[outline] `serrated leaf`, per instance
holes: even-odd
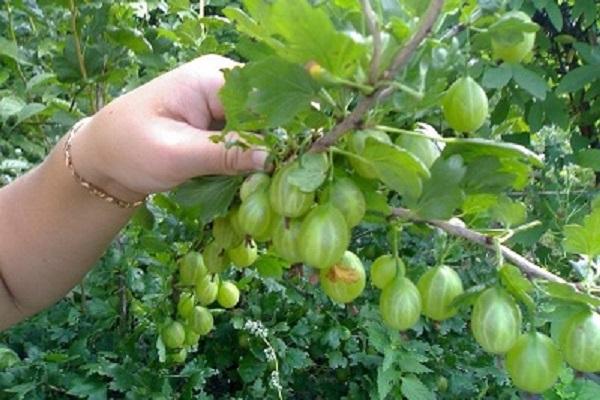
[[[391,189],[410,199],[417,199],[421,193],[422,189],[422,179],[431,177],[424,163],[411,153],[395,145],[382,142],[372,138],[368,138],[365,143],[365,147],[362,156],[367,161],[374,167],[381,181]]]
[[[577,291],[568,284],[564,283],[543,281],[537,283],[549,296],[562,300],[590,305],[594,307],[600,307],[600,298],[582,293]]]
[[[241,183],[242,177],[218,176],[220,177],[206,177],[194,179],[187,182],[176,189],[174,199],[178,203],[190,213],[204,223],[208,222],[217,216],[225,213],[229,206],[237,190]]]
[[[312,6],[307,0],[277,0],[272,3],[268,3],[261,0],[247,0],[243,3],[248,10],[249,16],[241,11],[230,8],[226,10],[226,15],[238,23],[238,29],[258,40],[263,41],[274,49],[278,55],[292,62],[304,65],[310,61],[316,62],[335,75],[350,77],[358,62],[366,54],[367,46],[353,38],[359,34],[351,35],[338,31],[323,7]]]
[[[417,377],[413,375],[410,375],[402,378],[401,392],[405,396],[407,400],[435,400],[435,394]]]
[[[466,168],[460,155],[453,155],[447,159],[438,158],[431,167],[431,177],[424,184],[423,191],[416,205],[415,210],[420,217],[427,219],[448,219],[452,216],[454,211],[461,205],[465,195],[459,185],[466,173]]]
[[[524,223],[527,217],[527,209],[524,203],[512,199],[504,195],[502,195],[497,198],[496,204],[491,209],[492,217],[497,221],[501,222],[504,226],[509,227],[515,226]]]
[[[288,176],[288,181],[293,185],[298,187],[301,191],[309,193],[313,192],[318,189],[327,177],[327,173],[329,169],[329,165],[326,154],[322,153],[318,154],[312,153],[307,153],[300,158],[300,162],[297,168],[290,172]]]
[[[595,209],[583,219],[583,225],[571,224],[564,226],[563,231],[564,235],[563,246],[566,252],[586,255],[592,258],[600,255],[600,209]]]
[[[399,382],[400,374],[399,372],[393,369],[384,369],[380,366],[377,372],[377,386],[378,398],[381,400],[385,400],[391,391],[395,384]]]
[[[291,120],[299,113],[310,108],[310,103],[318,88],[316,84],[305,69],[298,65],[290,63],[278,57],[273,56],[249,63],[242,68],[236,68],[226,74],[226,83],[222,89],[220,95],[225,111],[227,122],[227,130],[236,129],[248,129],[280,126]]]
[[[512,64],[513,78],[520,87],[534,96],[542,100],[546,99],[546,94],[548,90],[548,84],[540,75],[518,64]]]
[[[529,294],[533,289],[533,285],[522,273],[517,267],[506,263],[500,270],[499,273],[500,279],[503,285],[515,298],[523,303],[531,310],[535,310],[535,303]]]

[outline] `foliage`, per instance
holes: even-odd
[[[524,308],[524,325],[555,337],[562,322],[585,307],[598,307],[599,252],[597,182],[600,171],[599,127],[600,67],[598,4],[590,0],[447,1],[437,25],[394,80],[395,94],[371,109],[361,127],[388,133],[390,142],[368,137],[357,152],[344,136],[328,156],[328,164],[306,153],[290,180],[299,192],[312,192],[332,175],[346,177],[357,159],[371,169],[380,182],[350,175],[365,195],[367,216],[352,232],[351,249],[367,267],[380,255],[398,252],[406,267],[406,277],[416,282],[430,266],[445,264],[457,271],[467,291],[457,299],[458,315],[438,323],[423,319],[403,334],[384,325],[378,312],[378,293],[369,280],[362,295],[346,306],[336,305],[318,288],[315,270],[287,263],[262,247],[253,268],[226,270],[220,279],[235,281],[241,292],[239,304],[231,310],[213,308],[214,329],[190,350],[184,363],[166,362],[169,353],[157,336],[176,310],[178,260],[193,250],[202,251],[212,236],[211,220],[226,213],[242,180],[236,177],[192,180],[173,194],[157,194],[121,234],[86,280],[57,305],[0,335],[0,398],[52,399],[75,398],[181,399],[244,398],[303,398],[511,399],[519,396],[502,367],[502,359],[484,352],[469,333],[470,306],[485,287],[501,283]],[[255,140],[271,149],[276,165],[307,152],[318,133],[331,131],[374,87],[369,79],[373,42],[359,1],[258,0],[201,2],[205,7],[186,1],[14,1],[3,2],[0,12],[0,183],[5,184],[35,165],[73,123],[124,92],[183,62],[202,54],[220,53],[247,63],[229,72],[221,97],[227,113],[227,129],[239,130],[244,140]],[[503,242],[550,271],[589,290],[584,294],[562,284],[527,280],[520,271],[489,252],[429,226],[402,221],[382,224],[391,211],[389,205],[409,208],[420,220],[460,217],[471,228]],[[467,74],[484,87],[491,113],[481,128],[467,135],[456,134],[443,119],[441,103],[448,86]],[[381,72],[388,67],[395,52],[408,42],[427,6],[424,1],[371,1],[382,28]],[[542,395],[548,399],[596,399],[600,394],[600,377],[562,368],[559,383]],[[491,55],[491,38],[513,44],[536,31],[534,52],[520,64],[498,62]],[[429,136],[434,131],[434,156],[407,145],[406,136]],[[523,10],[533,22],[501,17],[506,9]]]

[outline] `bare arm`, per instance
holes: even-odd
[[[214,120],[222,119],[223,113],[217,94],[224,81],[220,69],[234,67],[234,62],[221,57],[207,56],[198,59],[160,77],[111,103],[83,125],[73,139],[72,157],[76,170],[85,178],[115,196],[127,201],[139,200],[149,193],[165,191],[194,176],[213,174],[231,174],[262,168],[266,154],[255,150],[243,152],[236,148],[226,150],[223,145],[211,143],[209,128]],[[134,211],[119,208],[92,195],[76,182],[64,164],[64,137],[43,163],[0,191],[0,330],[5,328],[52,304],[67,293],[87,273]]]

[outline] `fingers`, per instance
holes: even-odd
[[[225,83],[223,70],[234,68],[240,64],[230,59],[215,55],[206,55],[198,58],[178,68],[175,76],[181,90],[177,91],[177,102],[175,107],[190,124],[198,128],[206,129],[214,120],[224,120],[224,110],[219,97],[219,91]]]
[[[183,123],[176,122],[172,124],[171,132],[162,132],[162,136],[171,142],[166,146],[170,152],[170,169],[174,169],[176,174],[181,174],[182,179],[205,175],[232,175],[259,170],[264,170],[267,157],[267,153],[261,149],[243,149],[238,146],[227,147],[224,143],[215,143],[209,138],[221,132],[200,130]],[[232,136],[231,141],[236,137]]]

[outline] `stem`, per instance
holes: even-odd
[[[369,163],[369,160],[354,153],[349,152],[333,146],[329,148],[331,152],[341,154],[348,157],[353,158],[359,161],[366,162],[364,163]]]
[[[397,217],[418,223],[424,223],[438,228],[450,234],[464,239],[491,250],[496,250],[493,238],[474,231],[459,224],[447,221],[423,219],[417,216],[407,209],[399,207],[392,209],[392,216]],[[567,282],[566,280],[535,264],[506,246],[500,244],[499,249],[503,258],[507,260],[528,275],[544,279],[550,281],[569,285],[574,289],[581,292],[583,288],[581,284]]]
[[[274,356],[275,370],[279,379],[280,379],[279,369],[279,365],[278,361],[277,354],[275,350],[267,339],[263,337],[261,337],[266,346],[268,347]],[[283,397],[280,382],[279,380],[277,387],[276,388],[278,392],[278,396],[280,400],[283,400]]]
[[[71,17],[71,27],[73,34],[75,45],[76,54],[78,61],[80,72],[82,76],[84,82],[84,86],[87,84],[88,76],[85,64],[84,56],[82,50],[81,42],[79,34],[77,27],[77,10],[75,0],[70,0],[69,2]],[[92,90],[88,93],[89,97],[90,105],[94,114],[97,110],[97,106],[94,98],[93,87]]]
[[[381,63],[382,50],[381,33],[379,29],[377,16],[374,11],[369,0],[361,0],[361,4],[365,18],[366,23],[368,30],[372,37],[373,43],[373,49],[369,77],[369,82],[373,84],[377,82],[379,75],[379,71]]]
[[[12,10],[10,6],[10,2],[6,2],[6,6],[8,22],[8,28],[10,36],[13,42],[18,50],[18,43],[15,32],[14,27],[12,15]],[[23,83],[26,84],[27,80],[24,74],[19,62],[15,61],[16,66],[18,74]]]
[[[423,92],[419,91],[416,90],[400,82],[397,81],[393,81],[389,84],[400,90],[404,92],[418,100],[422,100],[424,96]]]
[[[335,143],[340,137],[359,126],[367,112],[378,102],[383,100],[391,95],[396,88],[391,85],[385,85],[380,87],[372,93],[362,98],[352,112],[349,114],[326,135],[317,140],[312,146],[311,151],[318,152],[322,152]],[[429,7],[423,16],[419,27],[415,33],[402,49],[398,52],[390,68],[385,71],[383,75],[385,80],[392,80],[406,65],[417,48],[429,33],[441,12],[444,0],[431,0]]]

